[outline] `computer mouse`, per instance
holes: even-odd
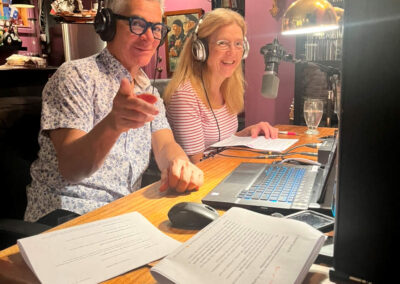
[[[183,202],[175,204],[169,211],[168,216],[170,221],[173,227],[184,229],[201,229],[219,217],[218,212],[213,208],[205,204],[193,202]]]

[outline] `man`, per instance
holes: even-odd
[[[151,93],[152,89],[149,80],[140,67],[148,63],[167,31],[162,23],[162,13],[160,1],[154,0],[108,1],[115,21],[115,34],[102,52],[93,56],[63,64],[51,78],[43,90],[43,106],[39,142],[41,147],[38,160],[34,162],[31,168],[32,183],[27,189],[28,202],[25,219],[29,221],[35,221],[56,209],[64,209],[81,215],[111,202],[136,190],[140,187],[141,176],[148,166],[150,152],[152,149],[161,172],[161,191],[173,187],[178,193],[196,189],[203,184],[203,172],[191,163],[181,148],[175,141],[165,116],[165,111],[162,100],[155,89],[155,94],[158,100],[154,105],[137,97],[138,93]]]
[[[181,20],[177,19],[173,21],[171,29],[172,33],[172,34],[169,38],[169,56],[173,57],[177,57],[179,56],[183,46],[183,40],[184,36],[183,29],[183,24]]]
[[[184,43],[188,37],[189,38],[194,31],[196,26],[198,22],[198,19],[192,14],[186,14],[185,17],[186,19],[184,23],[183,22],[184,39]]]

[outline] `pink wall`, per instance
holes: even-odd
[[[165,0],[165,11],[173,11],[191,9],[202,8],[206,12],[211,10],[211,1],[205,0],[192,0],[188,1],[176,0]],[[159,48],[159,54],[162,58],[162,62],[157,65],[162,68],[162,70],[160,78],[167,78],[166,72],[165,51],[165,44]],[[154,77],[155,64],[156,60],[154,55],[151,61],[144,69],[144,70],[151,78],[155,78]]]
[[[28,28],[18,28],[18,32],[21,40],[22,40],[22,46],[27,48],[27,51],[20,51],[17,53],[27,55],[40,56],[42,55],[40,43],[40,35],[39,26],[37,21],[38,17],[37,0],[33,0],[32,2],[35,6],[35,8],[28,8],[28,18],[36,19],[30,22],[31,26]]]
[[[262,76],[265,68],[263,55],[260,54],[260,48],[266,44],[272,42],[274,38],[278,35],[279,42],[285,47],[286,51],[294,54],[295,48],[295,38],[280,36],[281,22],[274,19],[269,12],[272,6],[273,0],[253,0],[251,1],[246,1],[245,16],[248,27],[248,33],[247,37],[250,44],[250,52],[245,64],[245,77],[247,82],[247,86],[245,96],[245,120],[246,126],[262,121],[267,121],[272,124],[289,124],[289,108],[294,96],[294,65],[290,63],[281,62],[278,73],[280,81],[278,96],[276,99],[266,99],[261,96],[261,88]],[[287,2],[293,2],[288,0]]]

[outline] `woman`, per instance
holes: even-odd
[[[165,90],[164,97],[167,107],[167,115],[177,141],[182,147],[193,163],[197,163],[202,159],[204,151],[211,145],[232,135],[256,137],[260,133],[264,133],[266,138],[277,138],[278,130],[266,122],[261,122],[237,132],[238,123],[237,114],[243,110],[244,102],[244,79],[242,69],[242,58],[246,58],[248,51],[248,44],[245,38],[246,30],[246,25],[241,15],[229,9],[219,8],[210,12],[200,21],[190,40],[187,40],[184,46],[176,69],[170,83]]]

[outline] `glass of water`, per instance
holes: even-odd
[[[323,113],[323,109],[324,103],[322,99],[311,99],[309,98],[304,101],[304,117],[308,128],[306,132],[305,133],[309,135],[316,135],[320,133],[317,129],[317,128],[321,120]]]

